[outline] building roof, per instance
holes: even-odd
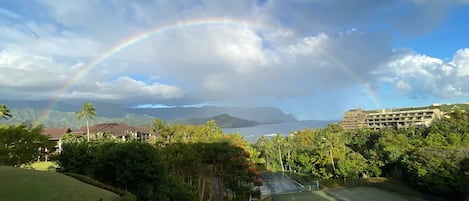
[[[151,133],[151,131],[150,127],[149,127],[143,126],[145,127],[136,127],[137,131],[141,133]]]
[[[54,140],[54,139],[57,140],[61,138],[63,134],[72,132],[70,128],[43,128],[42,134],[44,135],[48,135],[49,137],[49,139]]]
[[[119,137],[124,136],[129,132],[149,133],[150,129],[145,127],[136,127],[130,126],[125,123],[106,123],[102,124],[96,124],[90,127],[90,133],[100,133],[109,132],[115,136]],[[81,127],[78,131],[77,133],[85,133],[87,132],[87,128],[85,127]]]

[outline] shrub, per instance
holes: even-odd
[[[77,143],[65,143],[58,162],[61,167],[61,171],[70,172],[78,174],[90,176],[106,184],[114,186],[116,188],[123,189],[132,193],[140,200],[168,200],[169,193],[168,186],[168,177],[165,173],[166,168],[156,149],[152,146],[146,143],[135,142],[121,143],[110,142],[100,143],[93,143],[81,142]]]

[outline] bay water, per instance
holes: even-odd
[[[292,132],[308,128],[312,129],[317,128],[323,128],[330,124],[336,121],[314,120],[307,120],[303,121],[289,122],[284,123],[270,124],[262,124],[250,127],[234,128],[221,128],[226,133],[239,133],[244,136],[244,139],[254,144],[261,136],[265,136],[269,138],[275,135],[279,134],[284,136],[288,135]]]

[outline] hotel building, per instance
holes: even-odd
[[[467,110],[469,106],[468,102],[463,104],[433,104],[433,106],[413,108],[398,108],[378,110],[368,110],[356,109],[350,110],[344,113],[344,117],[340,123],[347,130],[357,129],[366,127],[374,130],[378,130],[382,128],[407,129],[407,128],[416,127],[429,126],[433,120],[439,119],[447,113],[452,111],[455,109]]]

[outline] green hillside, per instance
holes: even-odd
[[[215,120],[215,121],[220,128],[234,128],[247,127],[254,126],[259,124],[259,122],[247,120],[231,116],[227,114],[223,114],[215,116],[208,118],[197,118],[175,121],[178,123],[188,124],[199,125],[204,124],[208,121],[211,120]]]
[[[104,201],[115,201],[119,200],[119,196],[111,192],[81,182],[77,180],[62,174],[54,172],[32,170],[19,168],[0,166],[0,200],[17,201],[32,201],[30,200],[40,201],[97,201],[101,199]]]

